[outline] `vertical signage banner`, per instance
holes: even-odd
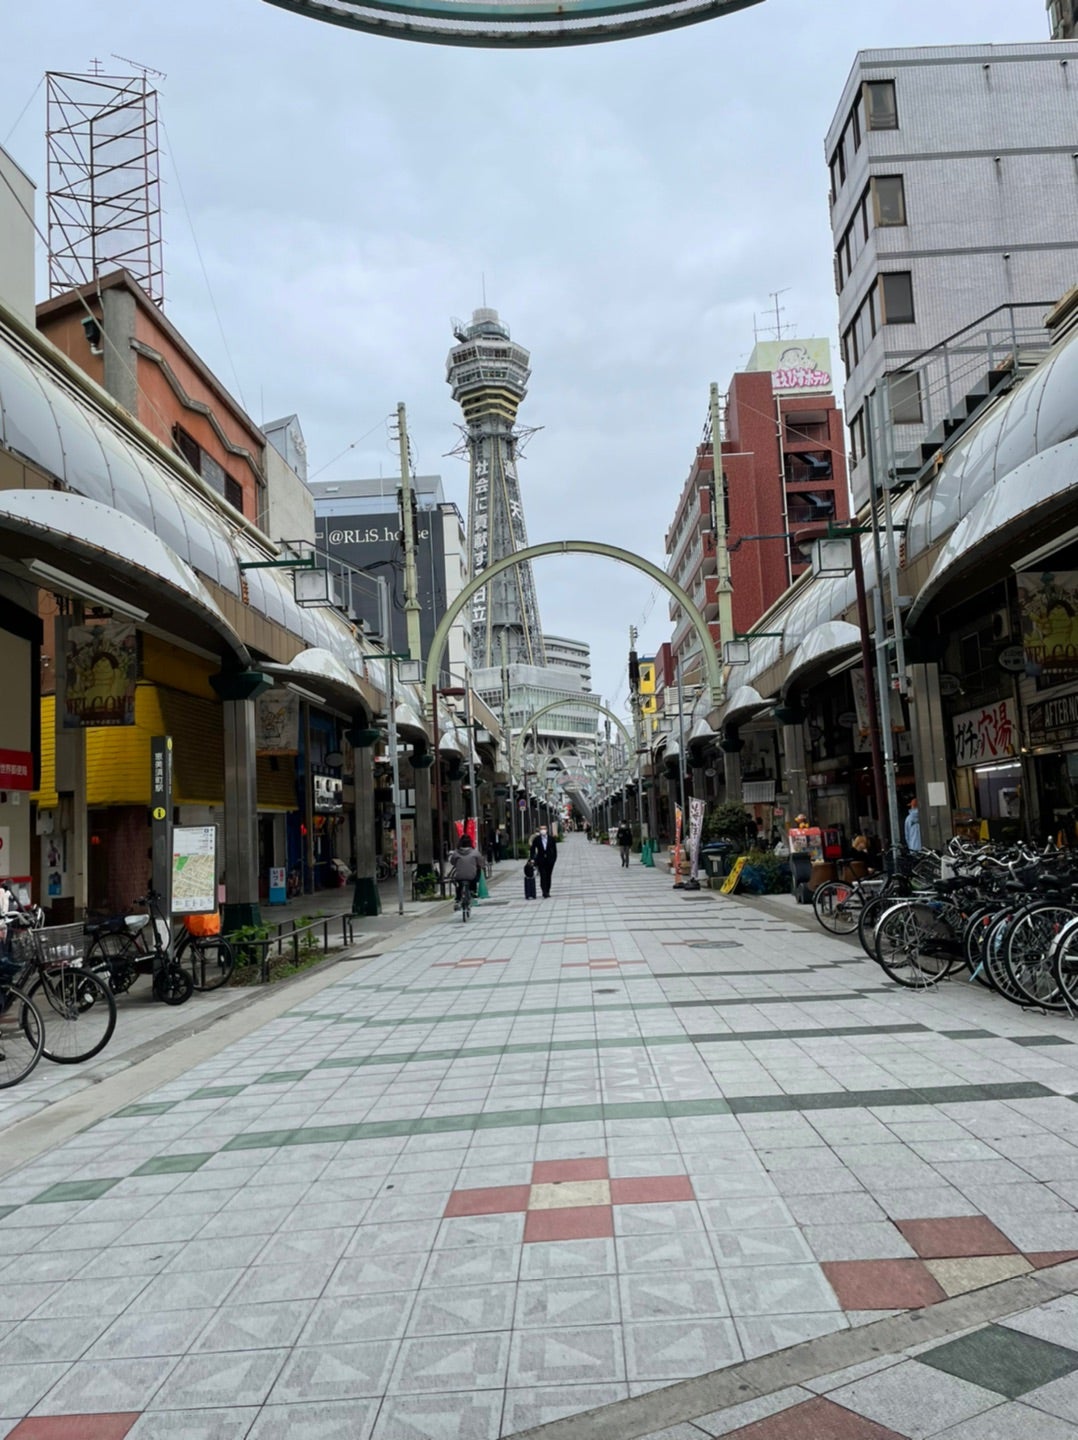
[[[66,639],[66,679],[63,701],[63,729],[76,730],[85,727],[133,725],[138,665],[138,645],[136,627],[132,622],[111,620],[68,627]]]
[[[172,738],[168,736],[153,736],[151,740],[151,824],[152,846],[152,888],[158,892],[161,911],[167,918],[171,913],[171,897],[173,858],[173,803]]]
[[[675,882],[680,882],[681,876],[683,821],[683,813],[680,804],[675,804],[675,842],[674,865]]]
[[[690,874],[693,879],[697,878],[703,821],[705,808],[703,799],[691,798],[689,802],[690,824],[689,843],[690,865]]]
[[[299,750],[299,695],[283,687],[276,687],[263,693],[256,699],[256,750],[258,755],[297,755]]]

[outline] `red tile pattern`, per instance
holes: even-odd
[[[921,1260],[909,1259],[825,1262],[821,1267],[844,1310],[914,1309],[933,1304],[945,1298],[945,1293]]]
[[[530,1243],[613,1237],[613,1211],[610,1205],[569,1207],[560,1209],[528,1211],[525,1223],[524,1243]]]
[[[517,1186],[493,1187],[458,1190],[452,1192],[444,1212],[444,1218],[494,1214],[517,1213],[527,1210],[532,1188],[526,1184]]]
[[[822,1397],[817,1397],[728,1433],[727,1440],[907,1440],[904,1436],[865,1417],[856,1414]]]
[[[508,957],[502,958],[462,957],[461,959],[451,962],[436,962],[429,968],[479,968],[487,964],[501,965],[509,963]]]
[[[23,1420],[9,1433],[8,1440],[124,1440],[140,1416],[140,1412],[114,1412],[108,1413],[32,1417]]]
[[[611,1183],[611,1199],[613,1204],[629,1205],[693,1201],[695,1196],[691,1181],[687,1175],[613,1179]]]
[[[575,1181],[588,1181],[609,1179],[608,1161],[604,1158],[586,1158],[534,1162],[532,1176],[532,1184],[544,1184]]]
[[[1018,1253],[1017,1249],[997,1227],[984,1216],[963,1217],[917,1220],[903,1220],[895,1222],[899,1230],[921,1259],[965,1258]]]
[[[640,1177],[609,1180],[609,1161],[604,1157],[585,1157],[534,1162],[530,1185],[455,1190],[451,1195],[443,1218],[527,1211],[523,1241],[529,1243],[587,1238],[608,1238],[613,1236],[613,1208],[618,1205],[684,1203],[696,1201],[692,1183],[687,1175]],[[609,1181],[610,1203],[550,1205],[550,1191],[540,1196],[534,1187]]]
[[[1054,1252],[1025,1252],[1025,1258],[1035,1269],[1044,1268],[1078,1259],[1078,1251],[1056,1251]]]

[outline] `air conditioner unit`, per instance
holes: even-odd
[[[998,641],[1009,640],[1012,636],[1012,625],[1010,612],[1008,608],[1004,607],[992,613],[991,620],[993,638]]]

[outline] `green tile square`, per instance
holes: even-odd
[[[670,1113],[670,1107],[666,1102],[649,1100],[634,1102],[608,1102],[601,1106],[603,1120],[624,1119],[628,1120],[639,1119],[666,1119]]]
[[[1010,1328],[991,1325],[916,1356],[917,1361],[1014,1400],[1026,1393],[1078,1370],[1078,1352]]]
[[[726,1100],[710,1099],[691,1100],[665,1102],[664,1113],[670,1118],[683,1118],[713,1115],[723,1115],[731,1113],[731,1106]]]
[[[318,1062],[317,1068],[355,1068],[365,1063],[363,1060],[355,1057],[329,1057]]]
[[[213,1086],[203,1088],[192,1093],[188,1099],[202,1099],[231,1097],[242,1093],[247,1087],[243,1085],[235,1085],[233,1086]]]
[[[356,1124],[341,1124],[330,1126],[315,1126],[304,1128],[297,1128],[288,1133],[288,1137],[280,1143],[287,1146],[342,1142],[356,1138]]]
[[[397,1120],[359,1122],[354,1128],[355,1132],[353,1138],[358,1140],[410,1136],[416,1132],[415,1127],[419,1123],[415,1120]]]
[[[514,1128],[538,1125],[541,1121],[542,1112],[537,1108],[527,1108],[513,1111],[492,1111],[479,1113],[475,1118],[474,1129],[479,1130],[498,1128]]]
[[[283,1071],[269,1072],[259,1077],[251,1083],[258,1084],[271,1084],[295,1082],[303,1079],[309,1074],[310,1070]]]
[[[97,1199],[118,1184],[123,1177],[114,1177],[80,1181],[57,1182],[30,1200],[29,1204],[45,1204]]]
[[[541,1125],[567,1123],[578,1123],[602,1120],[603,1108],[598,1104],[583,1104],[547,1107],[540,1110],[538,1123]]]
[[[132,1173],[137,1176],[156,1175],[176,1173],[189,1173],[199,1170],[211,1157],[213,1152],[194,1152],[196,1153],[176,1154],[155,1157],[145,1162]]]
[[[0,1221],[1,1221],[21,1207],[18,1206],[7,1205],[3,1206],[0,1206]]]
[[[171,1110],[177,1102],[149,1102],[130,1105],[116,1112],[114,1118],[135,1118],[145,1116],[163,1114]]]
[[[1043,1035],[1015,1037],[1003,1037],[1020,1046],[1027,1047],[1037,1047],[1067,1045],[1074,1043],[1064,1036],[1050,1035]]]
[[[291,1128],[274,1130],[247,1132],[234,1136],[221,1148],[226,1151],[268,1148],[277,1148],[287,1143],[288,1137],[293,1133]]]

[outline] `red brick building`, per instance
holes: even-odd
[[[814,393],[776,393],[776,382],[790,379],[787,371],[753,370],[734,374],[726,398],[722,445],[735,630],[746,633],[806,566],[793,536],[809,525],[848,519],[849,510],[842,412],[823,387],[827,372],[815,372],[820,384]],[[698,446],[666,537],[667,572],[687,590],[704,614],[716,647],[726,638],[719,635],[712,448],[710,441]],[[677,604],[671,602],[672,651],[687,683],[699,677],[699,645],[695,632]]]

